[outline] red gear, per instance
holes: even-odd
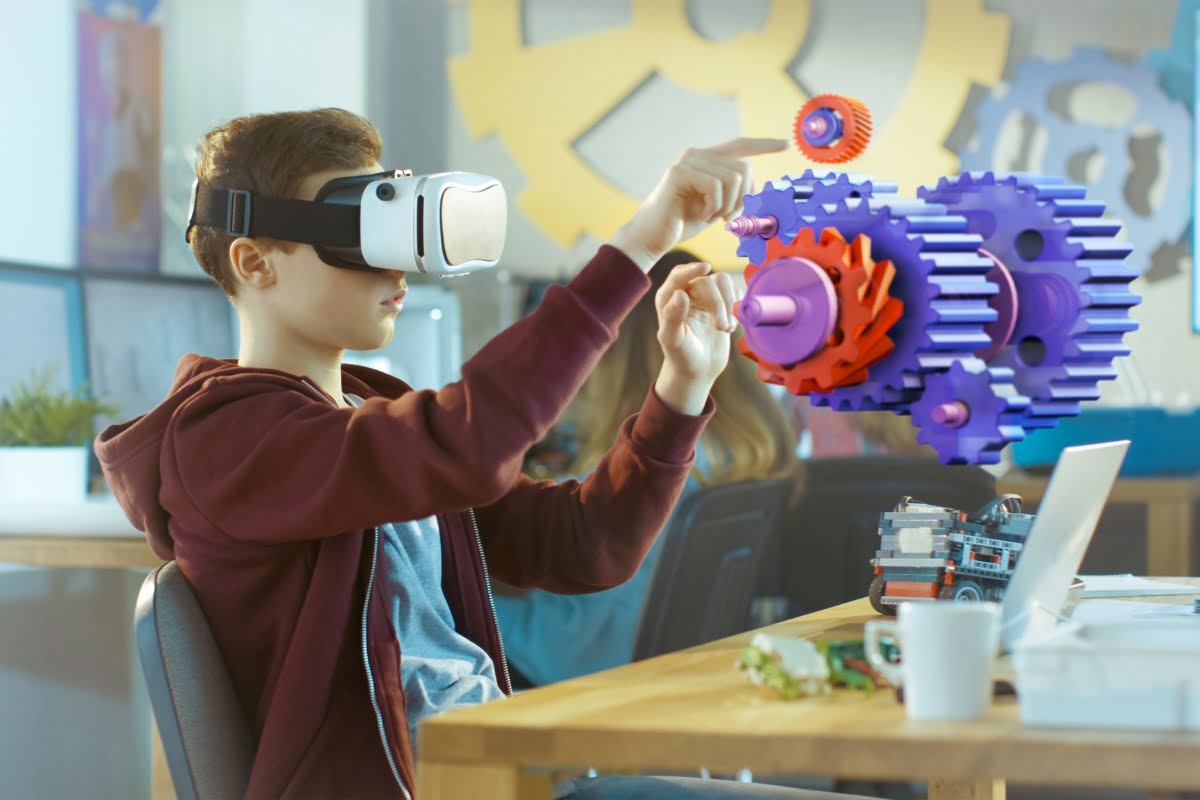
[[[824,228],[817,242],[814,229],[805,228],[786,246],[777,237],[767,242],[766,261],[787,257],[805,258],[824,268],[833,283],[838,300],[837,319],[827,346],[808,358],[790,365],[777,365],[754,354],[744,337],[737,341],[738,351],[758,363],[758,377],[765,382],[783,385],[794,395],[829,391],[836,388],[866,381],[868,368],[891,353],[894,344],[887,334],[903,313],[903,302],[887,294],[896,270],[888,260],[876,262],[870,257],[870,238],[861,234],[849,244],[835,228]],[[744,276],[747,284],[761,267],[752,263],[745,269]]]
[[[872,131],[872,117],[867,107],[856,99],[836,94],[821,94],[812,98],[802,106],[795,117],[793,129],[794,141],[801,152],[811,160],[821,163],[843,163],[858,157],[868,146]],[[828,146],[814,146],[805,139],[802,132],[802,124],[809,114],[821,108],[831,109],[841,117],[843,129],[841,138]]]

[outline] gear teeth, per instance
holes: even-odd
[[[1121,61],[1096,48],[1078,48],[1067,58],[1051,62],[1035,58],[1013,66],[1008,93],[985,98],[975,109],[976,136],[973,145],[960,152],[963,168],[980,167],[994,163],[997,145],[1013,112],[1019,108],[1044,136],[1045,146],[1038,157],[1043,169],[1057,173],[1066,171],[1078,141],[1088,141],[1105,163],[1089,180],[1091,194],[1109,200],[1109,212],[1126,220],[1126,237],[1139,245],[1133,264],[1140,272],[1149,266],[1149,257],[1160,245],[1172,243],[1184,236],[1191,222],[1190,204],[1193,149],[1191,139],[1190,90],[1185,104],[1163,91],[1163,75],[1147,63]],[[1124,121],[1107,127],[1068,120],[1055,111],[1052,99],[1058,87],[1081,81],[1098,81],[1123,88],[1136,102],[1136,110]],[[1158,131],[1161,148],[1171,168],[1160,175],[1159,198],[1153,214],[1143,214],[1125,197],[1129,161],[1128,146],[1141,124],[1149,124]],[[1069,196],[1073,190],[1080,199],[1079,187],[1066,180],[1033,174],[1014,175],[1022,188],[1036,187],[1040,201],[1065,195],[1063,202],[1091,203],[1094,210],[1103,206]],[[1185,35],[1189,52],[1193,45]],[[1187,11],[1189,26],[1193,10]]]
[[[838,164],[852,160],[864,152],[870,141],[873,126],[870,111],[864,104],[854,98],[833,94],[821,94],[813,97],[802,106],[796,115],[793,127],[793,135],[796,145],[805,156],[816,162]],[[816,146],[809,143],[802,134],[803,123],[810,113],[824,107],[832,109],[841,117],[844,131],[838,142],[827,146]]]
[[[923,373],[944,369],[957,360],[970,355],[989,341],[983,328],[997,316],[986,300],[999,289],[985,277],[992,267],[991,261],[977,253],[983,239],[967,231],[967,220],[939,205],[916,199],[901,200],[871,196],[865,199],[845,197],[803,207],[802,212],[811,227],[835,226],[849,238],[862,234],[870,235],[874,257],[893,261],[895,272],[890,293],[904,303],[904,316],[891,331],[895,346],[890,356],[869,368],[867,379],[860,384],[841,387],[811,396],[812,403],[847,410],[891,409],[899,412],[920,396]],[[935,219],[932,232],[928,222]]]
[[[917,194],[932,202],[941,203],[970,217],[973,210],[993,210],[992,218],[1002,217],[995,209],[1004,208],[1004,221],[983,245],[992,252],[1008,247],[1005,238],[1021,230],[1036,229],[1042,236],[1041,254],[1027,262],[1014,254],[1000,257],[1013,274],[1056,274],[1071,282],[1076,289],[1078,316],[1074,323],[1065,325],[1046,344],[1050,351],[1039,366],[1027,366],[1011,346],[997,356],[992,365],[1007,364],[1015,369],[1015,384],[1033,399],[1021,422],[1028,427],[1051,427],[1059,417],[1079,414],[1079,401],[1099,396],[1098,381],[1113,378],[1112,359],[1129,354],[1121,335],[1137,328],[1128,311],[1142,299],[1128,287],[1139,272],[1125,261],[1132,251],[1130,244],[1116,239],[1122,223],[1103,216],[1106,204],[1086,197],[1086,187],[1066,182],[1063,178],[1026,173],[969,172],[939,180],[936,188],[924,187]]]
[[[812,222],[812,209],[844,199],[877,198],[894,198],[899,186],[893,181],[878,180],[868,175],[825,170],[819,172],[810,169],[799,175],[788,175],[776,181],[768,181],[758,193],[746,195],[743,202],[745,214],[755,216],[774,216],[779,223],[776,237],[786,242],[795,237],[801,227]],[[737,255],[759,265],[766,260],[766,240],[756,234],[740,238]]]
[[[1009,444],[1024,438],[1025,430],[1020,423],[1030,404],[1029,399],[1018,391],[1013,383],[1014,371],[1006,368],[990,368],[978,357],[957,360],[945,371],[926,377],[924,395],[911,407],[913,422],[918,428],[917,441],[935,448],[942,462],[948,464],[999,463],[1001,450]],[[967,420],[957,427],[935,422],[933,410],[950,401],[962,402],[968,409]]]
[[[790,393],[797,395],[829,390],[837,386],[859,383],[867,379],[869,366],[887,357],[894,347],[888,332],[902,318],[903,302],[888,296],[895,273],[894,266],[886,260],[877,262],[872,258],[870,237],[859,235],[849,243],[836,228],[803,228],[788,245],[776,237],[766,242],[765,269],[787,269],[786,265],[767,266],[772,262],[787,257],[803,257],[823,267],[833,280],[839,301],[834,336],[825,348],[795,364],[774,364],[756,354],[744,337],[738,343],[738,351],[758,363],[760,379],[783,384]],[[748,285],[761,268],[751,264],[745,272]]]

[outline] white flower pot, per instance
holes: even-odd
[[[0,504],[57,501],[79,502],[87,498],[88,449],[84,446],[69,447],[0,447]]]

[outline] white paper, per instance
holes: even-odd
[[[1107,623],[1138,621],[1159,621],[1173,619],[1193,618],[1200,631],[1200,614],[1195,613],[1190,604],[1178,603],[1163,603],[1100,599],[1081,603],[1070,617],[1073,622],[1091,625]]]
[[[1127,574],[1119,575],[1080,575],[1085,584],[1082,597],[1086,598],[1182,595],[1200,595],[1200,586],[1191,586],[1148,579]]]

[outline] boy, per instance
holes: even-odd
[[[538,484],[518,473],[523,455],[561,413],[648,284],[644,271],[678,240],[734,213],[749,178],[742,156],[781,149],[781,140],[740,140],[714,149],[691,151],[676,163],[635,215],[567,287],[551,290],[535,312],[498,336],[462,367],[462,380],[437,391],[415,391],[387,374],[340,364],[343,349],[371,350],[388,342],[406,290],[403,272],[342,270],[321,262],[312,247],[196,227],[191,242],[197,260],[231,298],[239,317],[241,335],[237,362],[185,355],[168,398],[149,414],[101,433],[95,446],[106,476],[129,516],[163,559],[174,559],[195,590],[259,742],[246,797],[413,797],[413,734],[420,719],[451,707],[498,698],[512,691],[491,605],[490,575],[516,586],[585,593],[617,584],[633,574],[674,504],[691,466],[693,447],[712,409],[707,390],[728,359],[735,286],[700,263],[678,268],[657,298],[666,363],[639,414],[628,422],[604,461],[584,484]],[[238,118],[207,133],[198,156],[197,177],[209,189],[238,188],[258,195],[310,199],[330,178],[381,171],[379,136],[368,122],[338,108]]]

